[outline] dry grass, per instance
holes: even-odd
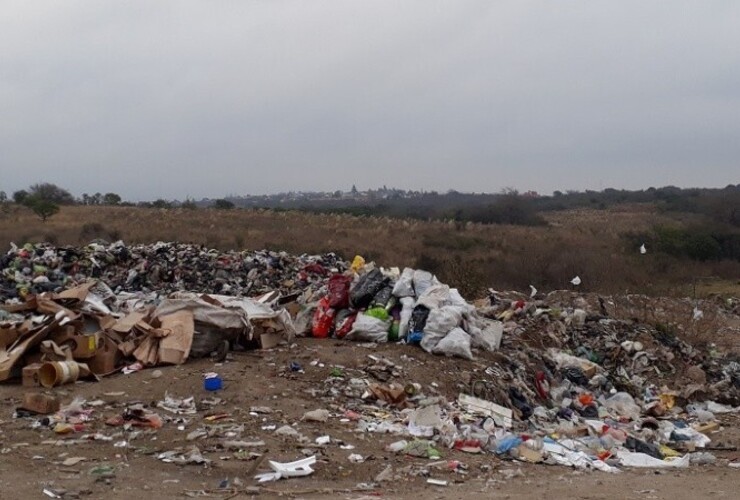
[[[44,224],[27,209],[13,206],[8,212],[0,213],[0,246],[6,249],[10,242],[47,241],[61,245],[84,244],[95,238],[109,240],[122,239],[129,243],[178,240],[223,249],[269,249],[300,253],[335,252],[349,260],[357,253],[386,266],[420,266],[436,272],[441,279],[459,287],[465,296],[474,297],[488,287],[527,290],[530,283],[542,290],[565,288],[572,276],[579,275],[583,280],[583,289],[608,293],[690,294],[691,285],[698,277],[715,276],[730,278],[740,276],[740,263],[690,263],[650,254],[641,257],[635,249],[627,249],[621,236],[624,232],[646,229],[667,220],[647,207],[631,206],[602,211],[580,210],[550,214],[548,227],[529,227],[450,223],[436,221],[400,220],[342,215],[319,215],[294,212],[276,212],[256,210],[162,209],[69,206]]]

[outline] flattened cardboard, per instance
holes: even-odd
[[[194,331],[194,317],[192,312],[183,310],[168,315],[160,317],[161,325],[161,329],[170,332],[167,336],[163,337],[159,342],[159,362],[169,364],[182,364],[187,360],[192,346]]]
[[[49,335],[51,331],[58,326],[59,322],[53,319],[49,323],[43,324],[17,340],[7,349],[0,350],[0,381],[4,381],[11,377],[14,366],[28,349],[36,345]]]

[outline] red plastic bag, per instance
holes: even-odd
[[[331,308],[342,309],[349,307],[349,295],[352,278],[341,274],[332,275],[327,283],[329,304]]]
[[[318,338],[326,338],[330,336],[336,314],[336,310],[330,307],[328,298],[324,297],[319,302],[313,317],[312,324],[312,336]]]
[[[338,338],[344,338],[352,329],[354,323],[357,317],[358,312],[347,310],[342,310],[337,314],[335,326],[335,336]]]

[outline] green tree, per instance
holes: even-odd
[[[108,205],[117,205],[121,203],[122,199],[118,194],[114,193],[106,193],[103,197],[103,204]]]
[[[64,205],[65,204],[74,204],[74,197],[66,190],[52,183],[37,183],[29,187],[29,194],[38,198],[46,200],[56,204]]]
[[[23,204],[25,200],[29,195],[28,191],[24,190],[18,190],[13,193],[13,199],[15,203],[19,204]]]
[[[234,204],[234,203],[228,200],[224,199],[216,199],[213,204],[213,208],[224,210],[233,209],[235,205]]]
[[[197,205],[193,199],[188,197],[185,201],[181,203],[180,207],[184,209],[190,210],[194,210],[197,209]]]
[[[152,202],[151,206],[154,208],[171,208],[172,204],[168,201],[163,199],[158,199],[153,202]]]
[[[51,201],[37,196],[32,195],[27,197],[24,202],[24,205],[28,207],[44,222],[49,218],[59,212],[60,209],[58,205]]]

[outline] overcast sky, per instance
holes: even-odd
[[[557,189],[643,188],[666,185],[719,187],[740,182],[740,7],[739,1],[525,1],[344,0],[184,1],[3,1],[0,5],[0,188],[8,193],[42,180],[56,183],[76,194],[115,191],[130,200],[257,194],[293,190],[367,189],[384,185],[408,189],[496,192],[506,187],[550,193]]]

